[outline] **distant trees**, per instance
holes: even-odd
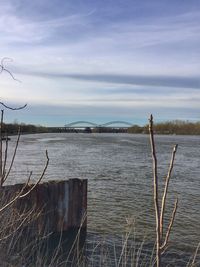
[[[154,125],[154,130],[155,134],[163,134],[192,135],[200,135],[200,122],[192,123],[194,122],[176,120],[174,121],[170,121],[166,122],[158,123]],[[47,127],[39,125],[35,125],[22,123],[18,123],[16,121],[12,123],[8,123],[4,124],[3,130],[4,132],[5,130],[8,135],[13,135],[18,133],[18,132],[19,126],[22,134],[36,133],[61,132],[58,126],[58,128],[54,127]],[[134,126],[127,128],[129,129],[123,128],[119,128],[119,129],[107,127],[99,127],[91,128],[87,127],[83,130],[80,130],[80,132],[84,132],[103,133],[119,133],[142,134],[148,134],[148,125],[143,126],[133,125]],[[63,132],[77,132],[76,130],[72,128],[67,131],[61,131]]]
[[[18,133],[19,126],[21,130],[22,135],[23,134],[36,133],[44,133],[48,132],[48,128],[43,126],[37,125],[28,124],[22,123],[21,124],[14,122],[16,123],[10,123],[4,124],[4,129],[8,135],[14,135]]]
[[[170,121],[158,123],[154,125],[154,130],[155,134],[164,134],[191,135],[200,135],[200,122],[195,122],[195,123],[187,121],[173,120],[175,121]],[[22,134],[37,133],[57,132],[61,132],[60,128],[52,127],[46,127],[39,125],[35,125],[22,123],[18,123],[16,120],[15,122],[11,123],[4,124],[3,130],[4,129],[8,134],[9,135],[13,135],[18,133],[19,126],[20,126]],[[79,130],[81,132],[87,131],[85,132],[87,132],[91,130],[91,132],[96,133],[127,133],[127,132],[131,134],[149,134],[148,125],[143,126],[133,125],[134,126],[127,128],[119,128],[119,129],[107,127],[100,127],[90,128],[89,130],[89,127],[83,130]],[[78,132],[78,130],[72,128],[73,129],[68,129],[68,131],[61,131],[64,132]]]
[[[145,131],[145,127],[146,126],[142,126],[134,125],[129,128],[128,129],[128,133],[144,133],[144,130],[146,134],[147,132]]]
[[[154,132],[157,134],[168,134],[187,135],[200,135],[200,122],[192,122],[179,120],[176,120],[172,121],[163,122],[155,124],[154,125]],[[141,126],[134,125],[128,129],[128,133],[143,133],[148,134],[148,125],[146,125],[141,127]]]
[[[108,127],[104,127],[100,126],[102,127],[94,127],[92,130],[93,133],[127,133],[127,129],[125,128],[116,128]]]

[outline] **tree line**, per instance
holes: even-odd
[[[179,120],[173,120],[175,121],[171,121],[156,123],[154,126],[154,130],[155,134],[165,134],[190,135],[200,135],[200,121],[198,122],[183,121]],[[22,123],[18,123],[14,122],[16,123],[4,123],[2,130],[3,133],[10,135],[14,135],[18,133],[20,127],[21,134],[25,134],[42,133],[61,132],[58,126],[58,128],[54,127],[47,127],[39,125],[28,124]],[[126,129],[119,129],[119,130],[106,127],[98,128],[94,128],[89,131],[88,130],[89,127],[86,127],[87,131],[83,129],[81,132],[102,133],[121,133],[140,134],[149,134],[148,125],[141,126],[137,125],[134,125]],[[72,129],[71,132],[79,132]]]
[[[20,129],[21,134],[41,133],[46,133],[48,132],[48,128],[43,126],[37,125],[28,124],[22,123],[4,123],[2,129],[2,133],[5,135],[17,135]]]
[[[179,120],[173,120],[175,121],[170,121],[158,123],[154,124],[154,130],[155,134],[168,134],[187,135],[200,135],[200,121],[196,122],[185,121]],[[141,133],[148,134],[148,125],[142,126],[134,125],[128,129],[128,133]]]

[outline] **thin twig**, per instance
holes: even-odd
[[[7,72],[12,78],[12,79],[16,81],[21,82],[20,80],[16,79],[12,73],[7,69],[5,68],[4,63],[7,59],[7,61],[12,61],[12,59],[7,57],[5,57],[1,60],[0,69],[0,74],[3,72]]]
[[[26,186],[28,186],[31,179],[32,173],[32,171],[31,171],[28,178],[26,182]]]
[[[8,136],[6,133],[6,141],[4,155],[4,161],[2,173],[3,180],[4,180],[6,173],[6,165],[7,161],[8,147]]]
[[[4,110],[1,110],[1,114],[0,129],[0,181],[2,181],[3,177],[2,168],[2,166],[3,162],[2,164],[3,152],[2,139],[3,137],[2,132],[3,124]]]
[[[163,236],[163,225],[165,210],[166,203],[166,199],[168,191],[169,182],[171,177],[171,174],[173,169],[175,157],[177,151],[178,145],[176,144],[173,149],[171,159],[169,168],[165,183],[165,186],[163,194],[161,207],[160,222],[160,230],[161,240]]]
[[[20,138],[20,134],[21,130],[20,132],[20,126],[18,130],[18,135],[14,151],[10,165],[7,173],[1,184],[2,187],[3,184],[7,179],[13,166],[14,161],[16,156],[17,151]]]
[[[28,184],[25,184],[20,191],[14,198],[1,208],[0,207],[0,212],[4,211],[5,209],[12,205],[15,201],[19,199],[20,196],[23,192],[27,185]]]
[[[45,173],[48,166],[49,162],[48,152],[46,150],[46,155],[47,159],[46,164],[40,177],[37,181],[27,192],[23,194],[24,190],[26,190],[27,187],[30,181],[31,175],[32,177],[32,171],[30,174],[25,184],[17,195],[9,202],[0,209],[0,212],[4,211],[4,210],[10,206],[16,201],[21,198],[23,198],[27,196],[27,195],[31,193],[30,192],[34,190],[35,187],[39,184],[43,177]]]
[[[165,238],[164,242],[160,248],[161,250],[165,249],[166,246],[168,242],[170,234],[174,221],[177,209],[178,203],[178,196],[175,201],[174,207],[171,218],[170,223],[169,223]]]
[[[23,198],[27,196],[30,192],[34,190],[34,189],[40,182],[44,176],[45,173],[49,164],[49,159],[47,149],[46,152],[46,156],[47,160],[44,168],[42,173],[40,177],[37,181],[26,193],[19,196],[19,198]]]
[[[195,251],[192,262],[190,266],[190,267],[194,267],[195,265],[196,258],[200,247],[200,242],[199,242]]]

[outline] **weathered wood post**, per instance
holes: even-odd
[[[45,253],[51,254],[58,250],[62,250],[63,254],[67,255],[73,246],[77,246],[82,247],[86,238],[87,222],[87,179],[82,180],[78,179],[71,179],[63,181],[50,181],[39,184],[36,187],[33,191],[25,197],[16,201],[13,205],[12,209],[16,209],[19,215],[34,210],[33,215],[33,220],[25,229],[22,236],[19,238],[23,239],[24,234],[32,242],[33,237],[37,239]],[[2,187],[1,192],[2,199],[11,199],[23,188],[24,184],[16,184]],[[24,242],[19,241],[21,245]]]

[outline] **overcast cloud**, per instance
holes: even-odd
[[[199,76],[200,64],[199,58],[200,52],[200,3],[196,1],[163,1],[133,1],[129,0],[121,1],[117,0],[101,1],[78,0],[68,1],[40,1],[9,0],[0,2],[0,42],[1,46],[0,58],[9,57],[15,61],[4,63],[21,82],[13,81],[7,73],[1,74],[0,79],[0,94],[1,100],[7,103],[16,104],[27,102],[30,106],[26,111],[15,113],[8,113],[7,119],[12,121],[17,117],[19,121],[52,125],[63,125],[70,121],[82,119],[91,120],[98,123],[117,119],[144,124],[150,113],[154,113],[157,120],[180,119],[200,120],[200,80]]]

